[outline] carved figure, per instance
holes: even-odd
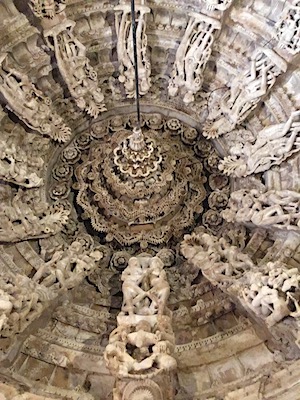
[[[163,268],[163,262],[157,257],[140,256],[130,258],[128,264],[122,275],[123,284],[122,289],[124,297],[121,313],[117,316],[118,326],[110,335],[109,342],[106,348],[104,355],[107,366],[112,373],[119,379],[132,377],[136,379],[150,378],[164,371],[170,371],[176,368],[176,360],[170,355],[174,350],[175,340],[171,323],[170,312],[166,307],[167,298],[170,291]]]
[[[117,35],[118,39],[117,48],[118,60],[120,65],[119,69],[120,73],[119,79],[124,85],[127,97],[132,98],[135,94],[135,77],[134,66],[133,45],[131,16],[131,9],[130,5],[123,4],[125,5],[119,5],[114,8],[116,12],[115,18]],[[139,74],[139,91],[140,95],[146,94],[150,88],[151,84],[150,74],[151,74],[150,62],[147,53],[147,39],[146,30],[145,15],[151,11],[150,8],[143,5],[136,5],[136,26],[137,48],[137,58]]]
[[[55,289],[61,289],[59,288],[69,289],[75,286],[96,267],[96,262],[100,260],[104,255],[98,250],[93,250],[88,252],[83,249],[83,245],[78,241],[75,240],[66,250],[59,250],[54,253],[51,259],[38,269],[31,280],[41,283],[47,287],[51,287]]]
[[[223,237],[219,239],[206,233],[198,234],[193,233],[192,235],[186,235],[181,245],[181,252],[189,261],[193,265],[199,268],[207,279],[215,285],[232,296],[236,297],[243,305],[251,309],[255,315],[264,320],[268,326],[273,326],[287,316],[296,317],[300,316],[300,308],[299,304],[300,294],[300,276],[298,268],[289,268],[280,261],[270,262],[261,267],[255,266],[253,262],[248,255],[241,252],[238,248],[227,243]]]
[[[178,92],[179,87],[183,88],[186,92],[184,96],[183,101],[188,104],[194,101],[194,94],[198,92],[201,89],[203,81],[203,73],[212,51],[212,47],[214,40],[214,31],[221,28],[220,22],[214,19],[201,14],[190,13],[190,18],[183,37],[177,51],[175,61],[174,67],[168,88],[170,96],[175,96]]]
[[[34,163],[34,159],[29,155],[24,152],[21,147],[17,148],[15,144],[5,140],[0,140],[0,175],[1,179],[14,183],[20,186],[29,187],[27,188],[40,186],[43,184],[43,180],[34,172],[29,172],[30,167]],[[37,159],[38,165],[40,168],[44,163],[42,159]]]
[[[243,144],[241,143],[237,144],[230,149],[231,156],[225,158],[219,163],[219,168],[224,174],[240,177],[269,170],[273,165],[278,165],[292,155],[300,150],[300,120],[299,122],[300,111],[294,111],[291,115],[287,122],[267,127],[260,131],[254,144],[247,143]]]
[[[10,109],[29,127],[41,133],[49,136],[54,140],[64,142],[69,139],[71,132],[70,128],[64,124],[61,117],[56,113],[51,105],[51,99],[47,97],[39,90],[35,86],[26,75],[12,68],[5,66],[6,54],[2,54],[0,57],[0,91],[7,102]]]
[[[222,212],[223,218],[230,222],[235,221],[241,223],[251,222],[257,226],[270,227],[281,229],[294,230],[300,230],[300,193],[288,190],[280,190],[282,191],[271,190],[261,194],[256,188],[249,191],[242,189],[232,193],[228,204],[228,208]]]
[[[48,301],[52,298],[50,293],[48,293],[46,288],[40,288],[30,280],[27,276],[23,276],[19,274],[11,274],[6,272],[5,276],[1,270],[0,279],[0,326],[1,336],[8,337],[14,334],[22,331],[36,318],[40,315]]]
[[[265,48],[256,50],[251,59],[251,68],[235,78],[232,83],[230,90],[225,93],[221,100],[218,113],[214,109],[212,114],[217,114],[217,117],[211,120],[208,120],[204,127],[203,135],[209,138],[214,138],[228,132],[233,129],[245,119],[274,85],[278,76],[287,69],[287,64],[278,54],[271,50]]]
[[[71,95],[80,109],[84,110],[93,117],[97,118],[100,112],[105,111],[104,97],[98,85],[97,73],[90,64],[89,60],[86,55],[86,48],[76,37],[73,32],[75,24],[73,21],[68,20],[44,32],[44,35],[48,40],[49,45],[54,49],[57,62],[60,72],[64,79],[67,85]],[[49,42],[53,39],[53,45]]]
[[[203,0],[204,3],[206,3],[206,6],[209,11],[217,10],[224,11],[228,8],[229,8],[232,2],[232,0]]]
[[[53,19],[55,15],[61,13],[65,8],[65,1],[67,0],[30,0],[30,6],[34,14],[39,18],[49,18]]]
[[[294,55],[300,52],[300,4],[299,0],[294,0],[291,2],[286,2],[284,10],[282,15],[279,21],[275,25],[276,29],[277,37],[279,41],[278,48],[282,48]]]
[[[34,191],[30,192],[33,197],[30,200],[26,199],[28,192],[19,189],[16,195],[11,194],[13,198],[9,198],[8,202],[0,207],[1,224],[0,227],[0,240],[4,242],[15,242],[32,238],[46,237],[54,234],[60,231],[67,222],[69,213],[61,204],[55,204],[51,206],[41,200],[38,192]]]
[[[208,278],[213,283],[217,285],[225,283],[232,282],[243,275],[245,271],[252,267],[253,263],[250,258],[236,247],[231,245],[223,238],[218,239],[212,235],[206,233],[198,234],[193,233],[192,235],[185,235],[184,240],[181,245],[181,253],[194,265],[201,269],[204,276]]]

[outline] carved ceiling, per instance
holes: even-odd
[[[130,2],[97,0],[0,0],[0,214],[0,345],[2,362],[0,392],[4,399],[111,399],[114,380],[105,365],[103,355],[122,303],[121,275],[132,256],[158,257],[163,261],[170,290],[168,306],[173,313],[174,353],[177,364],[176,399],[247,399],[296,398],[300,354],[299,317],[300,280],[298,271],[300,259],[300,135],[300,2],[296,0],[212,0],[136,1],[136,25],[141,115],[141,132],[136,130],[133,51]],[[142,390],[133,385],[121,399],[137,399]],[[157,389],[146,396],[156,399]],[[282,383],[280,392],[277,383],[280,378]]]

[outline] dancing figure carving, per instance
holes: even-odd
[[[238,177],[243,177],[255,173],[263,172],[269,170],[272,166],[281,164],[285,160],[293,154],[300,151],[300,119],[299,121],[300,110],[293,112],[287,122],[270,126],[265,128],[258,133],[256,140],[254,144],[247,142],[243,144],[238,143],[230,149],[230,156],[224,158],[219,165],[219,169],[228,175],[232,175]]]
[[[118,39],[117,46],[117,52],[120,72],[119,81],[124,84],[127,97],[132,98],[135,96],[135,77],[134,66],[133,43],[131,17],[131,9],[130,5],[125,4],[123,5],[119,5],[114,8],[116,12],[115,16],[116,30]],[[151,68],[149,58],[147,54],[147,41],[145,15],[151,11],[149,7],[142,4],[136,6],[136,26],[137,48],[137,59],[139,75],[139,91],[140,95],[146,94],[150,88],[151,84],[150,73],[151,75]]]
[[[183,100],[187,104],[194,101],[194,94],[196,93],[201,89],[203,81],[203,74],[207,63],[210,57],[214,40],[214,34],[215,30],[220,29],[221,25],[219,21],[201,14],[190,13],[190,18],[183,37],[177,51],[174,66],[168,88],[170,96],[176,96],[180,87],[185,93]]]

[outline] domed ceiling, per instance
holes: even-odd
[[[114,378],[106,367],[103,355],[122,303],[121,275],[132,256],[158,256],[162,261],[171,290],[167,306],[172,310],[177,368],[173,385],[176,400],[299,399],[300,221],[300,1],[198,0],[164,2],[160,0],[135,1],[139,100],[141,113],[139,132],[136,108],[130,1],[76,0],[1,0],[0,5],[0,208],[0,263],[0,399],[73,399],[98,400],[113,399]],[[122,400],[136,399],[140,392],[137,388],[135,394],[123,393]],[[150,391],[145,398],[159,399]]]

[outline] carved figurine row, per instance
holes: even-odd
[[[17,242],[34,238],[47,237],[61,231],[62,227],[67,223],[70,211],[65,208],[63,204],[54,204],[50,206],[48,203],[41,199],[39,189],[31,189],[25,190],[21,188],[16,192],[7,185],[2,185],[1,190],[0,215],[1,215],[0,234],[0,241],[5,242]]]
[[[33,282],[26,276],[5,271],[1,271],[0,278],[0,336],[5,337],[9,337],[17,332],[21,332],[34,320],[41,314],[48,302],[54,298],[50,291],[46,287],[41,287]]]
[[[71,131],[69,127],[65,125],[61,117],[57,114],[52,105],[51,99],[43,94],[30,80],[26,74],[20,72],[15,69],[8,66],[7,61],[7,53],[0,55],[0,92],[6,100],[8,108],[13,112],[30,128],[44,135],[50,136],[54,140],[61,142],[67,141],[71,135]]]
[[[50,259],[41,264],[34,274],[32,278],[33,281],[55,290],[62,289],[69,289],[74,287],[79,283],[89,274],[93,272],[97,266],[98,261],[102,260],[103,254],[98,248],[93,248],[88,250],[84,248],[84,245],[78,240],[74,240],[69,246],[56,250],[52,255]]]
[[[125,378],[140,380],[143,384],[146,379],[151,379],[164,372],[173,371],[176,367],[176,361],[171,355],[174,350],[175,340],[171,323],[171,313],[166,306],[170,288],[167,281],[162,261],[158,257],[140,256],[131,258],[128,263],[128,267],[122,272],[122,280],[123,302],[121,311],[117,317],[118,326],[111,334],[104,355],[108,369],[118,378],[114,394],[114,400],[121,399],[118,382]]]
[[[227,209],[222,212],[223,218],[229,222],[247,223],[251,223],[257,226],[268,228],[282,229],[298,231],[300,230],[300,193],[289,190],[270,190],[263,193],[256,189],[246,190],[248,189],[242,189],[231,193]]]
[[[227,243],[223,237],[219,239],[206,233],[198,234],[193,233],[192,235],[186,235],[181,245],[181,252],[189,261],[193,265],[198,267],[206,278],[213,283],[229,294],[238,298],[242,305],[249,309],[258,317],[263,319],[268,326],[272,326],[279,322],[284,318],[289,316],[295,318],[300,318],[300,274],[298,268],[290,268],[280,261],[270,262],[263,266],[257,267],[247,254],[241,252],[238,248]]]
[[[232,81],[231,87],[226,92],[221,99],[219,105],[212,109],[203,130],[203,135],[209,138],[215,138],[225,133],[229,132],[246,119],[249,114],[256,108],[258,104],[275,84],[277,77],[287,70],[287,62],[282,58],[273,50],[264,48],[259,48],[253,54],[251,58],[251,64],[250,69],[245,70],[244,73],[237,75]]]
[[[230,156],[224,158],[219,165],[219,169],[228,175],[232,175],[236,177],[242,177],[257,173],[263,172],[269,170],[272,166],[281,164],[285,160],[295,153],[300,152],[300,110],[292,112],[287,122],[269,126],[259,132],[254,143],[247,142],[243,143],[238,143],[230,148]]]

